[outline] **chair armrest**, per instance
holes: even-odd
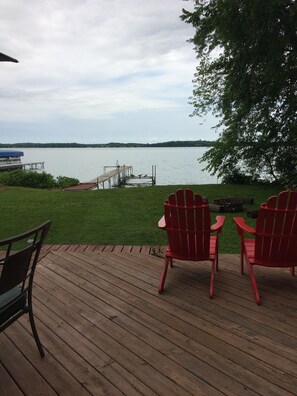
[[[159,221],[158,223],[158,227],[161,229],[165,229],[166,228],[166,224],[165,217],[164,215]]]
[[[216,216],[216,223],[211,226],[211,231],[214,232],[220,233],[222,230],[225,220],[225,216]]]
[[[241,235],[242,234],[245,232],[246,232],[250,234],[255,234],[256,232],[256,230],[255,229],[251,227],[246,224],[245,223],[245,219],[241,217],[234,217],[233,220],[236,224],[238,233]]]

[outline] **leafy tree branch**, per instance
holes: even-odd
[[[281,182],[291,187],[297,184],[297,5],[295,0],[194,0],[194,11],[183,10],[182,20],[193,25],[196,33],[190,40],[194,45],[198,63],[193,82],[193,94],[190,100],[194,108],[193,115],[201,116],[211,112],[218,117],[219,121],[216,127],[220,127],[221,132],[215,145],[207,151],[202,160],[208,163],[206,169],[223,177],[234,170],[243,169],[246,174]]]

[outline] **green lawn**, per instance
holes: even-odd
[[[52,220],[52,227],[46,243],[57,244],[97,244],[152,245],[158,246],[166,244],[166,233],[158,229],[157,222],[163,214],[163,203],[170,193],[186,186],[159,186],[128,189],[119,189],[73,192],[65,192],[58,190],[39,190],[1,186],[0,191],[0,204],[1,216],[0,239],[26,230],[48,219]],[[254,197],[255,205],[245,205],[245,210],[257,209],[260,203],[266,201],[268,197],[281,191],[281,187],[273,186],[207,185],[195,185],[186,187],[208,198],[211,203],[215,198],[234,197]],[[235,214],[227,214],[226,222],[221,236],[220,253],[234,253],[239,252],[239,241],[232,218]],[[254,225],[254,220],[247,219],[250,225]],[[217,213],[212,214],[213,222]],[[237,214],[246,217],[246,213]]]

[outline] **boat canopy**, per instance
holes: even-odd
[[[20,157],[24,155],[25,154],[21,151],[11,150],[0,150],[0,157]]]

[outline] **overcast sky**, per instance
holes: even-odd
[[[197,62],[192,44],[185,41],[193,35],[192,27],[179,19],[183,8],[192,9],[193,1],[169,0],[0,0],[1,12],[0,30],[1,42],[0,51],[19,60],[19,64],[0,62],[0,143],[31,142],[76,142],[85,143],[136,142],[144,143],[180,140],[217,139],[217,134],[210,128],[216,123],[213,118],[202,119],[189,116],[193,110],[187,99],[192,95],[192,80]]]

